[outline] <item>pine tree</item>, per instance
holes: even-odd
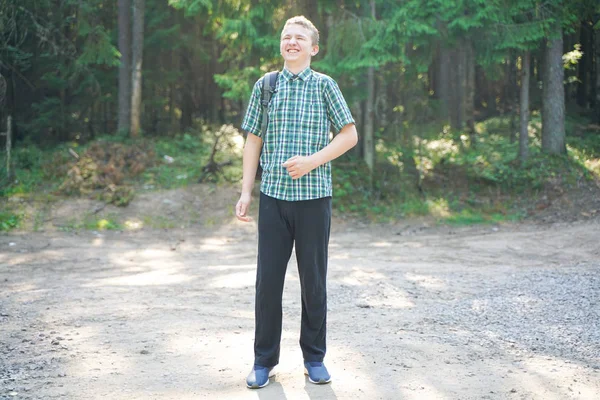
[[[130,0],[118,0],[118,19],[119,33],[118,40],[119,50],[121,54],[119,70],[119,93],[118,130],[121,132],[129,132],[130,125],[131,95],[132,72],[131,67],[131,5]]]

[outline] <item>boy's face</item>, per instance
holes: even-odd
[[[310,65],[311,57],[317,54],[319,49],[318,45],[312,43],[312,38],[311,31],[298,24],[290,24],[285,27],[281,34],[280,51],[287,65],[291,65],[306,66]]]

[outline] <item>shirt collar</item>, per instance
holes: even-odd
[[[312,75],[312,71],[310,67],[308,67],[296,75],[292,74],[287,68],[283,68],[282,74],[285,79],[289,81],[297,79],[302,79],[300,80],[307,81]]]

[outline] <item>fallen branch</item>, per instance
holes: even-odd
[[[222,168],[232,164],[232,161],[230,160],[218,163],[214,159],[217,152],[218,143],[220,139],[223,134],[216,136],[209,159],[206,165],[202,168],[202,172],[198,180],[199,183],[205,182],[211,175],[215,176],[223,173]]]

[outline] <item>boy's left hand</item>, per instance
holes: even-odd
[[[287,169],[288,173],[292,179],[298,179],[312,171],[316,166],[310,156],[295,156],[290,158],[285,162],[281,165]]]

